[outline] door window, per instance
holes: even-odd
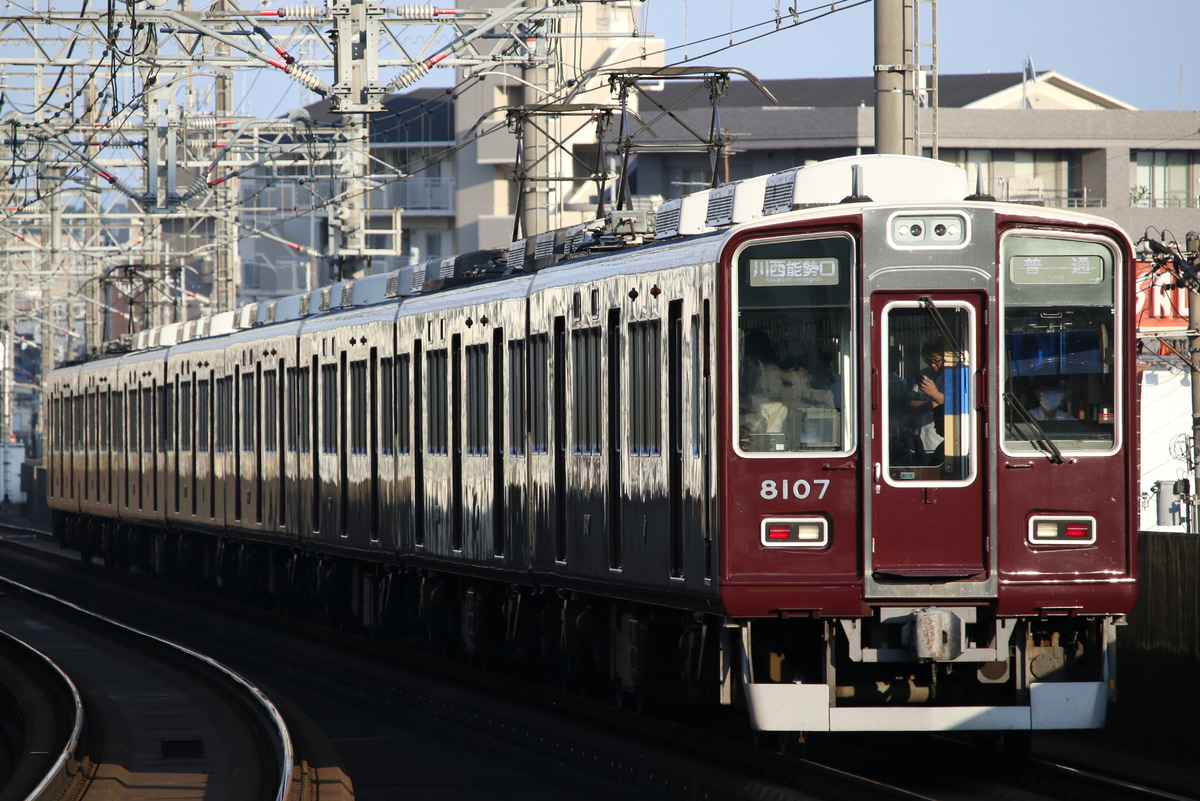
[[[884,313],[884,335],[887,346],[887,396],[884,406],[884,424],[888,434],[884,448],[889,480],[896,482],[960,482],[969,480],[973,475],[974,391],[972,376],[973,318],[971,307],[963,303],[925,300],[890,304]]]

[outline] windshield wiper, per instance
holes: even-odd
[[[918,298],[936,324],[945,340],[949,343],[959,365],[964,364],[963,351],[941,313],[929,296]]]
[[[1050,461],[1056,464],[1065,464],[1060,450],[1040,424],[1018,400],[1011,391],[1005,391],[1003,395],[1005,401],[1017,414],[1026,423],[1031,427],[1036,437],[1036,441],[1051,452]]]

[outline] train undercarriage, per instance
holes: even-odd
[[[453,575],[423,566],[385,565],[282,546],[185,531],[164,531],[92,517],[55,513],[54,534],[63,547],[77,549],[85,562],[101,559],[106,567],[188,582],[201,589],[374,636],[426,639],[432,653],[557,679],[562,686],[642,705],[651,700],[692,700],[747,710],[754,730],[795,735],[805,731],[868,730],[955,730],[1024,731],[1045,728],[1094,728],[1102,725],[1115,675],[1115,619],[1090,617],[996,618],[985,608],[893,608],[864,619],[823,619],[797,616],[741,620],[551,588]]]

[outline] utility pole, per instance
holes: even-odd
[[[875,92],[875,152],[879,154],[905,154],[905,149],[905,73],[904,69],[905,43],[905,0],[874,0]]]

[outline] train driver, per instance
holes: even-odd
[[[1066,393],[1061,382],[1053,380],[1041,380],[1035,386],[1033,391],[1039,403],[1033,408],[1028,410],[1031,417],[1039,421],[1075,421],[1074,417],[1061,408],[1066,398]]]

